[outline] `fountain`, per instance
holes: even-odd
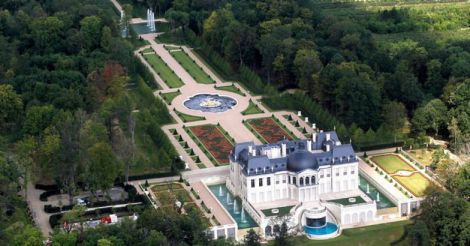
[[[198,110],[204,112],[213,112],[215,113],[220,112],[224,112],[233,108],[237,104],[236,100],[230,97],[226,96],[221,96],[217,94],[198,94],[191,97],[183,102],[184,106],[190,109],[194,110]]]
[[[223,191],[222,187],[219,187],[219,196],[222,197],[223,195]]]
[[[240,212],[238,208],[237,200],[234,200],[233,209],[235,214],[239,214]]]
[[[241,220],[244,224],[245,223],[247,222],[245,214],[245,211],[242,207],[241,212]]]
[[[380,202],[380,193],[377,193],[377,197],[376,201],[379,202]]]
[[[153,11],[149,9],[147,11],[147,26],[150,30],[151,32],[155,32],[156,28],[155,27],[155,15]]]
[[[226,201],[228,205],[231,205],[232,204],[230,196],[230,193],[227,192],[226,195]]]
[[[367,194],[370,194],[369,185],[368,183],[367,185],[367,192],[366,190]]]

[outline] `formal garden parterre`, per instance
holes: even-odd
[[[225,165],[229,163],[229,155],[232,150],[233,146],[233,142],[229,138],[226,133],[222,130],[220,126],[212,125],[203,125],[201,126],[194,126],[186,128],[188,133],[194,137],[198,144],[208,156],[216,165]]]
[[[285,130],[279,125],[281,123],[276,122],[273,117],[268,117],[266,118],[259,118],[246,120],[246,124],[254,130],[259,135],[257,136],[262,138],[260,139],[262,142],[271,143],[275,143],[281,140],[285,139],[290,140],[294,139],[293,134],[289,133]]]

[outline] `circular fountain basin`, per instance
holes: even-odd
[[[227,96],[223,96],[216,94],[197,94],[184,101],[183,105],[189,109],[202,111],[203,112],[212,112],[216,113],[220,112],[224,112],[231,109],[237,105],[237,101],[233,98]]]

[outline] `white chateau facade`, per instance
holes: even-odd
[[[289,228],[304,231],[310,238],[329,238],[339,234],[342,225],[360,224],[374,220],[376,213],[376,203],[358,189],[359,181],[358,159],[350,144],[341,144],[335,132],[322,132],[314,134],[311,139],[290,141],[284,140],[274,144],[256,145],[252,142],[236,144],[230,156],[230,174],[227,184],[228,189],[236,196],[240,196],[244,208],[252,216],[262,229],[263,235],[268,238],[281,225],[276,225],[273,218],[282,215],[280,211],[290,209],[287,214],[289,218],[285,223],[289,224]]]

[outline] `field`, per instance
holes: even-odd
[[[294,138],[290,134],[283,129],[273,118],[269,117],[270,118],[262,118],[247,120],[247,124],[255,130],[255,131],[263,138],[259,140],[269,143],[275,143],[278,141],[285,139],[291,140]]]
[[[167,85],[171,88],[178,88],[185,84],[181,81],[181,80],[174,72],[158,55],[154,54],[149,54],[151,55],[144,55],[144,57],[149,63],[155,71]]]
[[[407,151],[408,154],[412,156],[415,160],[421,163],[422,165],[427,166],[432,164],[433,160],[433,155],[435,151],[436,150],[430,149],[431,150],[425,149],[417,149],[415,150],[411,150]]]
[[[161,96],[167,104],[171,105],[172,100],[176,97],[181,94],[179,91],[177,91],[173,92],[165,93],[161,94]]]
[[[369,158],[386,172],[389,174],[393,174],[400,170],[411,171],[416,171],[415,169],[403,160],[400,156],[393,154],[385,154],[387,155],[372,156],[374,157]]]
[[[169,53],[177,60],[179,64],[181,64],[186,71],[199,83],[205,84],[209,84],[214,83],[213,79],[202,70],[195,62],[183,51],[173,51]]]
[[[246,115],[253,114],[263,113],[263,112],[254,102],[250,101],[248,106],[247,109],[242,112],[242,115]]]
[[[213,125],[204,125],[198,126],[190,127],[190,132],[194,135],[207,151],[202,150],[207,153],[209,158],[215,160],[218,165],[224,165],[229,163],[229,155],[233,147],[232,143],[217,126]]]
[[[413,223],[407,219],[407,221],[403,221],[391,223],[376,225],[359,228],[347,229],[343,230],[341,235],[333,239],[321,240],[311,240],[304,236],[295,237],[290,240],[291,245],[304,245],[308,246],[311,245],[340,246],[347,245],[354,246],[358,245],[363,246],[388,245],[410,245],[409,237],[406,237],[406,232],[409,228],[408,227]],[[274,245],[273,240],[267,245]]]
[[[431,183],[427,178],[420,173],[413,173],[412,175],[408,176],[403,176],[395,175],[392,177],[396,180],[415,196],[420,197],[424,195],[425,190]]]

